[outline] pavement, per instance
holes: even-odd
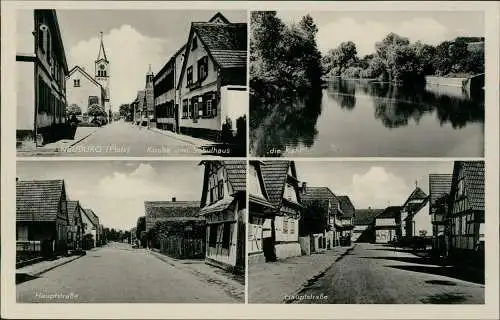
[[[423,257],[415,255],[409,251],[375,244],[358,243],[343,258],[332,264],[330,268],[322,275],[310,280],[307,286],[303,287],[289,302],[294,303],[354,304],[485,304],[484,279],[478,279],[473,275],[458,270],[455,266],[437,263]]]
[[[193,137],[186,135],[176,133],[166,130],[164,130],[156,128],[148,128],[148,130],[159,133],[163,135],[177,139],[184,142],[189,143],[198,147],[200,147],[210,145],[214,143],[214,142],[207,140],[202,139]]]
[[[35,277],[40,275],[57,267],[65,264],[75,260],[82,256],[68,256],[66,257],[60,257],[56,259],[52,260],[46,260],[16,269],[16,275],[26,275]]]
[[[90,251],[84,256],[20,283],[16,287],[17,303],[78,303],[82,302],[123,303],[244,303],[229,294],[219,284],[209,283],[187,271],[163,262],[152,255],[146,249],[133,249],[129,244],[111,243],[103,247]]]
[[[333,249],[307,256],[293,257],[273,263],[259,263],[249,264],[248,269],[248,303],[282,303],[286,302],[296,293],[306,286],[311,279],[320,275],[334,263],[348,253],[354,247],[334,247]]]
[[[75,140],[63,140],[40,147],[35,150],[18,150],[18,155],[23,156],[35,156],[39,155],[56,156],[145,156],[151,157],[162,156],[199,156],[206,152],[199,147],[203,145],[212,143],[204,140],[168,132],[157,129],[151,129],[135,125],[129,122],[119,121],[112,122],[102,127],[78,127]]]
[[[153,251],[149,251],[150,254],[163,261],[179,269],[185,270],[190,272],[194,275],[206,282],[222,287],[226,292],[229,295],[244,302],[245,298],[245,281],[244,276],[240,276],[234,275],[224,270],[207,264],[202,260],[197,260],[191,259],[187,260],[175,259],[158,252]]]

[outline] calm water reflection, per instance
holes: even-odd
[[[484,93],[472,94],[458,88],[448,87],[402,88],[387,84],[356,81],[333,81],[320,93],[272,106],[251,102],[251,154],[257,156],[345,156],[349,157],[362,156],[425,156],[472,157],[484,155]]]

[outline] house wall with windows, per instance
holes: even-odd
[[[67,100],[68,106],[75,104],[81,109],[82,114],[88,113],[88,107],[93,104],[98,104],[104,109],[104,97],[105,93],[103,87],[82,69],[77,66],[72,69],[66,80],[67,94]]]
[[[175,58],[171,58],[167,63],[154,78],[154,93],[155,115],[157,128],[159,128],[176,132],[176,111],[175,104],[176,106],[175,69]]]
[[[181,131],[189,132],[188,128],[216,130],[221,130],[220,93],[217,82],[218,78],[218,68],[199,39],[197,33],[194,32],[188,44],[188,47],[186,52],[187,60],[179,92],[180,98],[181,119],[180,122]]]
[[[17,77],[17,90],[19,99],[17,105],[17,127],[16,134],[18,145],[37,145],[61,139],[61,132],[58,127],[66,122],[65,112],[66,106],[66,96],[65,77],[68,72],[65,54],[55,10],[18,10],[17,22],[18,32],[18,38],[16,52],[16,68],[19,73]]]
[[[206,188],[203,189],[205,193],[202,198],[200,214],[204,216],[207,224],[205,262],[233,271],[240,271],[244,270],[245,257],[244,245],[245,241],[246,201],[244,192],[237,192],[230,182],[225,165],[217,161],[205,163],[205,180]]]

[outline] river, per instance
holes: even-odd
[[[274,104],[260,105],[251,101],[250,142],[250,152],[252,156],[265,157],[469,157],[484,157],[484,91],[472,94],[459,88],[429,85],[418,88],[406,88],[394,86],[387,83],[378,83],[354,80],[335,80],[328,83],[320,93]]]

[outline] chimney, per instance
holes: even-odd
[[[304,193],[306,193],[307,187],[307,182],[302,182],[302,186],[301,191]]]
[[[176,202],[176,197],[172,197],[172,202]]]

